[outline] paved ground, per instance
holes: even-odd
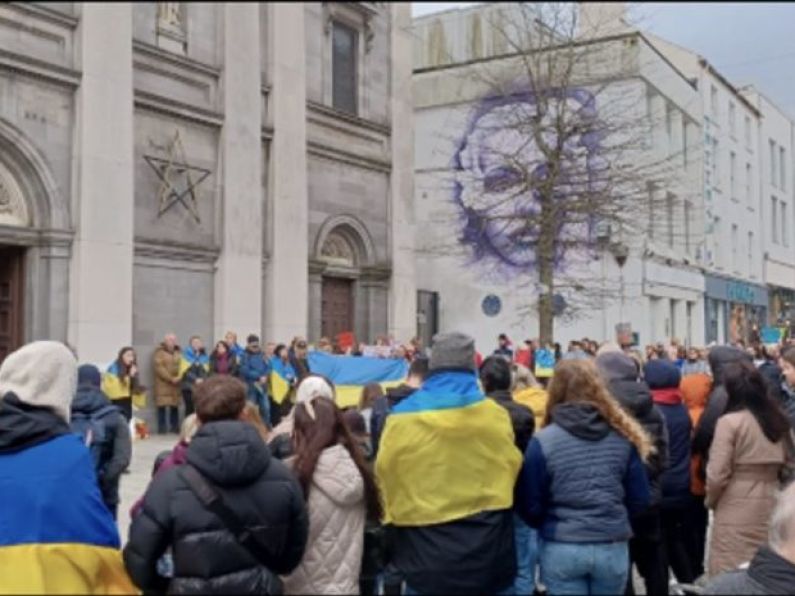
[[[133,455],[129,473],[122,476],[120,489],[121,501],[118,514],[119,529],[121,534],[122,543],[126,543],[129,526],[129,511],[131,507],[144,493],[151,478],[152,467],[157,454],[164,450],[170,450],[178,442],[178,436],[173,434],[162,437],[154,435],[144,440],[138,440],[133,443]]]

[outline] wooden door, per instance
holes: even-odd
[[[323,279],[322,294],[321,333],[333,341],[338,333],[349,331],[353,331],[353,290],[352,280],[328,277]]]
[[[0,247],[0,363],[10,353],[22,345],[23,339],[23,310],[24,306],[23,293],[24,280],[23,269],[24,249],[13,247]]]

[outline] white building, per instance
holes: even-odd
[[[703,154],[697,149],[701,139],[701,104],[695,86],[639,32],[614,29],[608,37],[579,40],[595,57],[596,69],[581,73],[583,90],[589,93],[599,87],[595,105],[600,117],[644,121],[649,125],[642,148],[631,155],[634,160],[667,161],[673,172],[662,181],[649,179],[643,182],[659,211],[644,214],[623,230],[599,230],[596,238],[597,258],[582,267],[582,284],[617,283],[621,288],[574,322],[556,320],[554,335],[561,342],[580,337],[612,338],[615,324],[629,321],[642,344],[674,336],[695,344],[704,342],[704,278],[696,263],[699,246],[703,243],[702,198]],[[474,336],[483,350],[494,343],[497,334],[504,331],[521,340],[538,334],[537,317],[527,309],[538,300],[536,287],[523,281],[534,272],[521,268],[522,259],[480,259],[477,247],[458,242],[469,213],[457,197],[456,184],[462,184],[450,171],[467,134],[472,135],[472,121],[489,93],[473,70],[496,74],[510,67],[510,50],[489,27],[501,9],[514,10],[513,5],[494,4],[444,12],[415,19],[414,93],[415,97],[415,198],[418,248],[417,287],[428,299],[419,305],[420,320],[435,321],[440,331],[459,329]],[[623,269],[618,264],[623,247],[629,251]]]
[[[706,270],[705,300],[706,340],[719,342],[754,339],[767,322],[768,296],[764,266],[765,237],[771,228],[762,226],[764,207],[771,198],[768,185],[760,185],[760,177],[769,183],[766,166],[773,170],[783,156],[791,176],[791,125],[787,122],[779,135],[770,140],[765,134],[760,141],[760,127],[765,119],[758,103],[752,102],[719,73],[707,60],[695,53],[655,36],[649,37],[668,59],[696,83],[703,107],[703,124],[705,239],[698,261]],[[775,190],[778,200],[785,199],[778,189],[783,181],[792,186],[779,169],[775,169]],[[768,141],[776,155],[774,165],[767,165]],[[786,218],[792,218],[791,201],[784,200]]]
[[[762,114],[761,126],[759,130],[759,178],[761,195],[761,237],[763,244],[764,280],[768,286],[769,301],[768,324],[779,327],[791,327],[795,321],[795,179],[793,175],[793,123],[789,116],[783,112],[766,96],[754,88],[746,88],[741,91]]]

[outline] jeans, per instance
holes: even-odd
[[[268,397],[259,386],[253,383],[248,385],[248,400],[257,405],[261,417],[263,421],[269,429],[272,428],[270,412],[270,402]]]
[[[178,433],[179,431],[179,412],[177,406],[157,406],[157,416],[158,434],[166,434],[167,432]]]
[[[532,595],[535,588],[535,576],[538,553],[538,536],[537,531],[523,522],[518,516],[514,513],[514,527],[517,563],[517,574],[513,586],[514,593],[518,595]]]
[[[705,505],[703,496],[691,495],[691,500],[688,506],[687,520],[687,526],[691,532],[691,536],[688,542],[690,553],[689,557],[692,565],[692,572],[696,579],[705,573],[704,563],[705,559],[705,547],[707,540],[708,511]]]
[[[598,543],[589,544],[553,542],[543,541],[540,551],[540,560],[541,580],[550,596],[567,595],[593,595],[600,594],[613,595],[623,593],[628,575],[629,563],[628,542]]]

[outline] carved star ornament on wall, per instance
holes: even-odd
[[[163,159],[149,155],[143,156],[146,161],[155,172],[160,180],[158,195],[159,206],[158,217],[162,215],[177,203],[181,203],[190,213],[197,223],[201,223],[195,192],[196,187],[210,175],[211,171],[204,168],[188,165],[179,131],[176,132],[167,149],[167,158]]]

